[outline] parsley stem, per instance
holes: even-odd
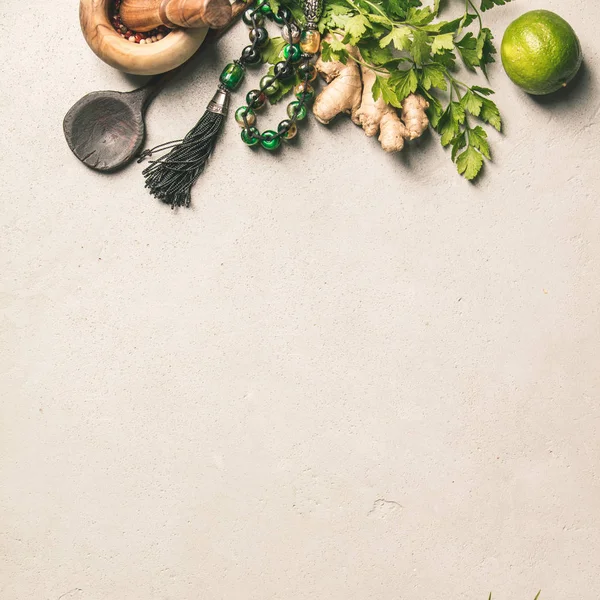
[[[360,7],[355,4],[352,0],[345,0],[347,4],[348,4],[360,15],[364,14],[364,11],[360,9]],[[384,16],[388,17],[385,15],[384,15]]]
[[[377,67],[374,65],[369,64],[361,60],[356,58],[350,54],[347,55],[354,61],[362,66],[363,66],[373,71],[387,75],[391,74],[388,70]]]
[[[479,26],[480,30],[483,29],[483,25],[481,15],[480,13],[474,4],[472,0],[467,0],[468,5],[467,6],[467,13],[469,4],[473,9],[474,10],[479,23]]]
[[[460,86],[468,90],[471,90],[471,87],[467,84],[459,80],[458,80],[449,73],[447,71],[446,75],[448,80],[453,87],[458,86]],[[458,92],[458,88],[456,88],[457,90]]]
[[[368,0],[362,0],[364,3],[370,6],[377,11],[380,15],[384,17],[390,22],[391,22],[387,14],[379,7],[375,4],[371,2]]]

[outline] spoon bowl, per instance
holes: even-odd
[[[100,91],[87,94],[72,107],[65,117],[63,126],[68,145],[77,158],[90,168],[106,172],[114,171],[130,162],[138,153],[145,139],[145,127],[143,115],[145,105],[148,99],[147,88],[131,92]]]

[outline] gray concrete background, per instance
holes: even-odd
[[[243,148],[231,120],[203,179],[195,186],[193,210],[174,212],[145,195],[138,165],[110,177],[91,172],[77,162],[63,141],[62,115],[82,95],[95,89],[131,89],[136,82],[97,61],[79,35],[76,0],[3,0],[0,9],[2,229],[0,237],[2,283],[0,469],[0,597],[4,600],[359,600],[484,599],[531,600],[540,587],[543,600],[598,600],[600,596],[599,364],[600,222],[598,5],[594,2],[516,2],[485,16],[499,39],[510,20],[530,8],[552,8],[569,20],[580,34],[587,63],[575,87],[560,96],[538,102],[513,87],[497,64],[490,74],[506,122],[505,135],[491,134],[494,162],[475,186],[461,179],[435,138],[427,137],[400,156],[387,156],[346,119],[327,129],[311,122],[300,132],[300,146],[275,157]],[[203,110],[223,62],[236,55],[247,36],[241,25],[157,99],[147,115],[150,145],[185,133]],[[276,123],[283,107],[264,117]]]

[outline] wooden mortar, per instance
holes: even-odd
[[[207,34],[208,28],[176,29],[159,41],[143,45],[131,42],[121,37],[112,26],[109,15],[112,4],[112,0],[80,0],[80,21],[83,34],[89,46],[100,59],[120,71],[140,75],[152,75],[162,73],[175,68],[187,61],[199,48]]]

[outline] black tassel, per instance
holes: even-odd
[[[146,182],[145,186],[153,196],[168,204],[173,208],[177,206],[189,207],[191,200],[191,189],[197,179],[201,174],[214,148],[215,142],[224,120],[229,106],[229,91],[220,88],[207,106],[207,110],[192,130],[186,135],[184,139],[166,143],[144,151],[140,156],[138,163],[154,153],[170,150],[166,155],[159,159],[150,161],[150,165],[142,172]]]

